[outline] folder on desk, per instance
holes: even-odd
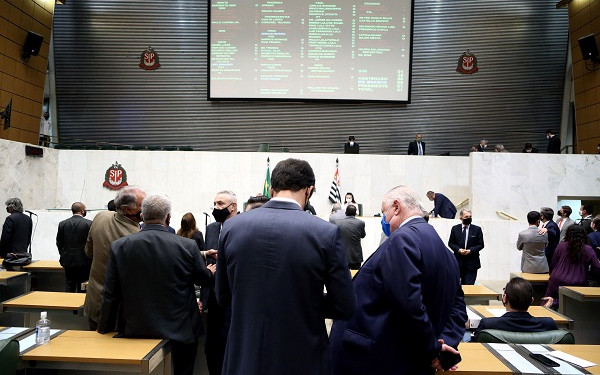
[[[468,318],[467,322],[469,329],[474,329],[478,328],[481,318],[478,314],[469,308],[466,308],[467,312]]]

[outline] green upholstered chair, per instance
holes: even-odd
[[[267,143],[261,143],[258,148],[257,152],[269,152],[270,150],[270,145]]]
[[[193,148],[190,146],[180,146],[177,148],[181,151],[193,151]]]
[[[477,334],[477,342],[488,343],[502,343],[525,344],[574,344],[575,342],[573,334],[565,330],[555,330],[540,332],[515,332],[491,329],[485,329]]]
[[[17,340],[11,339],[0,340],[0,374],[5,375],[12,375],[16,374],[17,366],[19,359],[19,344]]]
[[[168,151],[177,151],[177,146],[165,146],[164,145],[163,150]]]

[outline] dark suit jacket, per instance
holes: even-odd
[[[561,143],[560,138],[556,135],[554,136],[548,140],[547,153],[560,154],[561,150]]]
[[[408,150],[408,155],[418,155],[418,148],[417,141],[412,141],[409,143]],[[421,142],[422,149],[423,151],[423,155],[425,155],[425,142]]]
[[[434,214],[437,218],[438,216],[443,218],[454,219],[457,211],[455,206],[447,197],[440,193],[435,193],[434,202]]]
[[[212,277],[210,271],[206,268],[196,244],[193,240],[169,233],[164,226],[157,224],[148,224],[141,232],[124,237],[115,241],[111,245],[104,286],[104,292],[98,330],[102,333],[114,331],[116,321],[120,335],[126,337],[166,338],[182,343],[193,343],[203,332],[201,318],[195,295],[194,284],[207,285]]]
[[[547,229],[548,239],[548,244],[545,250],[545,254],[549,265],[553,264],[552,263],[552,258],[555,250],[559,242],[560,238],[560,230],[555,222],[550,219],[546,224],[545,228]]]
[[[340,236],[340,230],[337,226],[305,212],[295,203],[273,199],[260,208],[243,213],[227,220],[221,233],[216,278],[216,290],[219,303],[232,306],[232,316],[222,374],[235,375],[282,375],[328,374],[326,352],[328,341],[324,318],[349,319],[355,308],[355,299],[350,276]],[[322,294],[325,285],[328,294]]]
[[[586,235],[592,233],[592,231],[593,231],[591,227],[592,219],[581,219],[579,223],[579,224],[584,230],[586,234]]]
[[[33,225],[30,217],[20,212],[15,211],[7,217],[4,223],[0,240],[0,257],[5,258],[7,253],[20,253],[27,252],[31,239]]]
[[[330,350],[334,375],[363,375],[367,374],[388,375],[409,375],[432,374],[431,363],[441,349],[440,339],[450,346],[457,347],[463,336],[467,317],[457,262],[440,238],[433,227],[420,218],[414,218],[394,232],[363,265],[354,278],[354,285],[357,298],[357,311],[349,321],[334,321],[330,337]]]
[[[484,329],[494,329],[515,332],[541,332],[559,329],[552,318],[546,317],[537,318],[532,316],[527,312],[507,312],[500,317],[482,318],[478,327],[475,333],[475,340],[479,332]]]
[[[218,249],[219,239],[222,224],[219,222],[213,222],[206,227],[206,234],[205,239],[204,246],[203,250]],[[214,278],[212,284],[208,287],[202,288],[201,293],[201,297],[203,305],[203,310],[209,309],[211,305],[217,303],[216,298],[214,294]],[[207,258],[206,261],[207,264],[215,264],[216,260],[213,258]]]
[[[344,153],[347,154],[359,154],[359,148],[360,148],[359,144],[355,142],[353,146],[351,146],[349,142],[346,142],[344,145]]]
[[[73,267],[91,267],[91,259],[86,256],[85,249],[87,238],[92,222],[91,220],[86,219],[79,215],[73,215],[71,218],[64,220],[59,223],[56,239],[56,243],[60,256],[60,263],[64,268]]]
[[[467,247],[465,247],[471,251],[468,255],[460,255],[458,251],[459,249],[464,248],[464,243],[462,243],[462,230],[463,224],[459,224],[452,227],[450,237],[448,243],[448,247],[453,250],[459,265],[460,269],[466,269],[472,271],[481,268],[479,253],[484,247],[483,233],[480,227],[472,224],[469,227],[467,243]]]
[[[485,152],[485,149],[480,145],[482,144],[478,144],[476,148],[477,150],[477,152]]]
[[[354,263],[360,263],[363,261],[363,257],[361,243],[361,239],[366,236],[365,227],[365,222],[352,216],[348,216],[343,219],[337,220],[336,223],[340,228],[340,232],[343,244],[345,249],[346,259],[349,264]]]

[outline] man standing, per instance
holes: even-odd
[[[450,237],[447,245],[453,250],[459,265],[461,281],[463,285],[474,285],[476,278],[478,269],[481,268],[479,253],[484,247],[484,242],[482,230],[479,226],[471,224],[472,220],[472,214],[470,210],[463,208],[460,212],[460,218],[462,223],[452,227]]]
[[[366,236],[365,227],[365,222],[356,218],[357,208],[353,205],[348,205],[345,213],[346,217],[335,222],[340,228],[340,232],[344,246],[347,260],[349,268],[353,270],[358,270],[363,260],[363,257],[361,243],[361,239]]]
[[[523,251],[521,259],[521,271],[528,273],[548,273],[549,269],[549,264],[545,254],[545,249],[548,244],[548,233],[542,233],[538,230],[541,214],[535,211],[530,211],[527,215],[529,226],[526,230],[521,231],[518,236],[517,243],[517,249]]]
[[[486,147],[487,149],[488,141],[485,139],[481,139],[479,145],[477,145],[476,150],[478,152],[485,152]]]
[[[23,253],[27,252],[31,241],[32,230],[33,226],[31,218],[23,213],[23,204],[19,198],[10,198],[5,202],[6,210],[9,214],[4,223],[0,240],[0,257],[5,258],[8,253]]]
[[[564,241],[568,227],[575,223],[570,217],[572,210],[570,206],[561,206],[561,208],[558,212],[558,214],[561,218],[557,224],[560,231],[560,237],[559,242]]]
[[[194,240],[170,234],[166,228],[171,211],[171,204],[167,197],[159,195],[151,195],[144,199],[141,209],[146,227],[140,232],[114,241],[111,246],[104,287],[104,293],[98,331],[104,333],[113,331],[116,325],[120,337],[153,338],[165,338],[170,340],[174,374],[192,374],[198,345],[198,338],[203,332],[201,317],[196,301],[194,285],[209,285],[215,266],[206,267]]]
[[[207,313],[206,320],[207,330],[205,344],[205,352],[208,370],[210,375],[221,375],[231,316],[231,311],[229,307],[223,307],[217,302],[213,280],[210,286],[202,289],[203,310]],[[237,215],[237,197],[235,193],[231,191],[224,190],[217,193],[214,199],[212,214],[216,221],[206,227],[205,256],[207,263],[211,264],[215,264],[220,235],[224,222]]]
[[[540,211],[542,226],[538,232],[543,235],[547,233],[548,239],[548,243],[546,248],[544,252],[547,259],[548,265],[552,266],[552,258],[555,250],[559,242],[560,236],[560,230],[557,225],[553,220],[554,210],[548,207],[542,207]]]
[[[235,217],[225,223],[220,239],[216,278],[217,297],[220,303],[232,306],[232,317],[222,374],[233,375],[329,374],[326,352],[328,341],[324,318],[349,319],[355,308],[355,299],[338,227],[302,211],[314,191],[315,179],[312,167],[304,160],[288,159],[278,163],[272,173],[271,200],[257,210],[251,210]],[[325,286],[328,293],[322,294]]]
[[[40,121],[39,147],[40,146],[47,147],[49,147],[50,139],[50,131],[52,124],[50,120],[49,119],[49,113],[45,111]]]
[[[382,202],[383,225],[388,225],[392,234],[363,265],[354,278],[355,293],[357,298],[357,311],[349,321],[334,321],[330,337],[333,375],[362,375],[366,374],[389,375],[421,375],[433,373],[434,369],[441,369],[440,353],[448,351],[450,356],[457,353],[455,349],[463,337],[467,317],[457,261],[441,240],[434,228],[421,217],[421,205],[415,192],[406,186],[399,186],[386,193]]]
[[[422,142],[422,136],[419,132],[416,136],[416,140],[409,143],[408,150],[408,155],[425,155],[425,142]]]
[[[142,220],[141,213],[141,204],[146,194],[141,188],[134,186],[128,186],[119,191],[115,199],[116,212],[108,211],[98,213],[92,222],[85,249],[86,254],[92,261],[84,307],[85,313],[88,317],[91,330],[96,330],[98,326],[104,284],[104,280],[109,254],[109,250],[112,242],[128,235],[139,232],[140,228],[139,224]]]
[[[66,286],[66,292],[81,292],[81,283],[88,281],[91,264],[91,260],[85,255],[85,248],[88,235],[92,222],[84,218],[86,214],[86,206],[80,202],[72,203],[71,210],[74,216],[59,223],[56,239],[56,243],[60,256],[60,263],[65,270]]]
[[[549,129],[546,132],[546,136],[548,140],[547,153],[558,154],[562,153],[561,152],[561,140],[556,136],[555,135],[553,130]]]
[[[581,225],[587,235],[593,231],[591,227],[592,218],[593,212],[593,208],[592,204],[582,204],[580,208],[580,212],[579,213],[581,217],[579,221],[579,225]]]
[[[359,154],[359,144],[355,142],[355,137],[353,136],[349,136],[348,140],[349,141],[344,144],[344,153],[347,154]]]
[[[434,217],[440,217],[450,219],[454,219],[457,211],[455,206],[447,197],[440,193],[436,193],[432,191],[428,191],[426,195],[430,201],[434,201],[434,207],[433,211]]]
[[[332,205],[332,212],[329,218],[329,222],[336,224],[336,221],[342,219],[346,217],[345,211],[341,209],[343,208],[339,202],[337,202]]]

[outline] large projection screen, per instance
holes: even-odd
[[[355,0],[319,1],[298,0],[258,1],[210,0],[209,98],[213,100],[235,99],[326,100],[385,101],[410,102],[413,2],[408,0],[359,1]]]

